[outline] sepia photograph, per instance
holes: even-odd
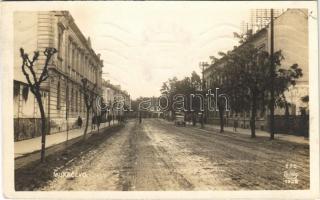
[[[4,82],[9,89],[3,97],[3,107],[10,106],[3,109],[3,115],[8,121],[3,121],[6,131],[4,151],[4,169],[10,172],[10,192],[113,192],[117,191],[166,192],[207,192],[239,192],[306,191],[313,199],[319,191],[319,159],[318,84],[317,13],[316,2],[295,3],[288,1],[271,3],[255,2],[151,2],[129,3],[125,2],[71,3],[64,6],[43,3],[7,3],[3,10],[2,26],[9,23],[12,28],[6,35],[8,48],[4,54],[9,56],[3,71]],[[305,195],[292,196],[288,193],[287,198],[298,198]],[[249,193],[242,198],[251,197]],[[107,198],[119,198],[111,195]]]

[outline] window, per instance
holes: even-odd
[[[78,91],[76,91],[75,104],[75,110],[77,113],[78,109]]]
[[[74,64],[75,52],[74,45],[72,45],[72,49],[71,58],[71,67],[74,68],[74,66],[75,62]]]
[[[79,112],[82,112],[82,94],[80,90],[79,92],[80,96],[80,99],[79,106],[80,104],[79,108]]]
[[[73,87],[71,90],[71,101],[70,102],[71,106],[70,104],[71,110],[72,112],[74,109],[74,96]]]
[[[61,27],[59,25],[58,30],[58,57],[61,57],[62,55],[62,51],[63,37],[63,31]]]
[[[75,63],[75,68],[74,68],[78,73],[79,69],[79,51],[77,47],[76,50],[76,55],[75,60],[76,58]]]
[[[65,99],[66,105],[66,110],[68,113],[69,110],[69,106],[70,108],[69,103],[69,88],[67,84],[66,89]]]
[[[71,66],[72,64],[72,41],[73,40],[69,39],[68,46],[68,65]]]
[[[57,107],[57,110],[60,110],[61,108],[61,101],[60,103],[61,99],[60,101],[61,97],[61,94],[60,81],[58,81],[57,88],[57,105],[56,103]]]

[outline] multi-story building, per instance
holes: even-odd
[[[104,103],[106,104],[108,108],[106,114],[113,119],[119,119],[119,117],[123,117],[125,112],[129,111],[131,102],[130,101],[130,96],[127,91],[123,90],[121,90],[121,86],[119,85],[114,85],[109,82],[111,81],[103,81],[102,86],[102,95]]]
[[[301,99],[301,97],[308,95],[308,72],[309,74],[308,65],[308,13],[306,9],[289,9],[274,19],[274,50],[276,51],[281,50],[284,57],[284,59],[280,65],[289,67],[296,63],[302,69],[303,75],[300,79],[297,80],[297,84],[291,87],[285,94],[287,100],[291,105],[289,115],[296,115],[300,114],[300,110],[298,108],[305,106]],[[253,44],[256,47],[270,53],[271,36],[270,31],[270,24],[268,24],[263,28],[261,29],[253,35],[252,39],[246,42]],[[212,75],[215,68],[224,67],[224,58],[222,58],[216,62],[204,71],[204,76],[207,86],[209,86]],[[265,128],[268,127],[267,116],[268,112],[264,115],[261,111],[257,118],[257,127]],[[240,121],[240,126],[247,128],[249,127],[250,114],[249,113],[242,113],[240,117],[244,119]],[[284,109],[277,108],[275,112],[276,115],[284,115]],[[215,113],[210,116],[216,119],[215,122],[219,124],[218,115],[219,114]],[[227,111],[226,115],[231,115]]]
[[[46,47],[55,47],[58,51],[52,58],[48,66],[49,72],[49,78],[40,86],[43,93],[43,100],[48,123],[48,133],[53,133],[73,128],[79,115],[84,121],[86,109],[82,91],[81,93],[82,84],[81,80],[86,78],[91,88],[96,84],[95,94],[99,95],[102,91],[101,87],[103,62],[100,58],[100,55],[95,53],[92,48],[90,38],[86,38],[81,32],[69,12],[65,11],[48,11],[46,12],[16,12],[14,15],[14,98],[15,137],[16,140],[33,137],[39,135],[40,117],[37,104],[33,95],[28,89],[25,78],[22,72],[21,67],[22,60],[18,49],[23,48],[31,56],[34,51],[40,51],[40,56],[38,61],[35,66],[36,72],[40,73],[44,64],[45,58],[43,52]]]

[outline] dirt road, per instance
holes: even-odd
[[[245,136],[223,133],[216,133],[191,127],[176,127],[166,121],[155,119],[145,119],[140,125],[137,120],[128,122],[125,128],[116,133],[98,147],[69,164],[65,169],[55,171],[55,179],[39,190],[142,190],[205,190],[282,189],[309,189],[309,146],[281,141],[270,141],[265,138],[251,139]]]

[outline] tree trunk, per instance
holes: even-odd
[[[90,110],[91,109],[87,108],[86,119],[86,124],[83,137],[84,141],[86,138],[87,132],[89,120],[89,114]]]
[[[252,102],[251,115],[250,123],[251,133],[251,138],[255,138],[256,137],[255,130],[255,125],[256,111],[257,113],[256,108],[257,110],[256,105],[256,98],[254,97]]]
[[[41,162],[44,162],[45,160],[45,149],[46,135],[45,128],[46,127],[45,120],[46,122],[45,118],[45,114],[42,101],[41,96],[41,95],[39,92],[36,96],[36,97],[39,107],[41,118]]]
[[[224,119],[223,114],[224,116],[223,105],[222,107],[221,103],[218,103],[219,110],[218,113],[219,111],[220,126],[220,133],[223,133],[224,131]]]
[[[220,123],[220,133],[223,133],[224,131],[224,120],[223,113],[224,113],[222,109],[219,109],[219,113]]]

